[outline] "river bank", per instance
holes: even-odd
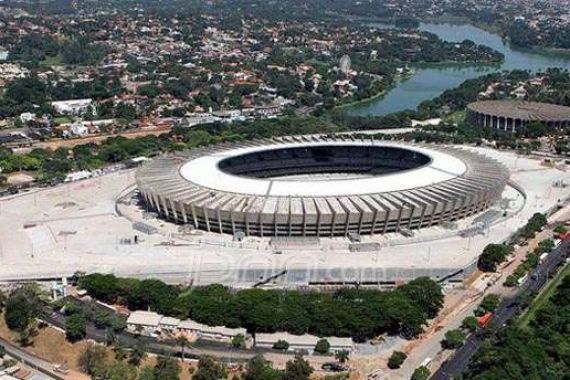
[[[469,39],[476,43],[488,46],[504,54],[504,60],[501,64],[495,65],[482,64],[478,65],[434,65],[419,67],[415,65],[415,73],[408,80],[398,83],[381,97],[376,98],[367,102],[359,102],[343,109],[353,115],[364,116],[378,116],[409,109],[416,109],[421,102],[435,98],[448,89],[456,87],[464,81],[483,75],[499,71],[520,69],[535,72],[543,71],[551,67],[570,69],[570,55],[550,54],[546,52],[524,51],[511,47],[509,43],[500,36],[470,24],[432,23],[422,22],[418,29],[435,34],[443,40],[451,42],[458,42]],[[391,25],[376,23],[377,27],[394,27]]]
[[[414,73],[414,69],[409,69],[407,73],[397,75],[391,85],[387,88],[383,90],[372,96],[366,98],[345,102],[347,103],[340,104],[334,107],[336,109],[342,109],[360,105],[368,103],[380,99],[388,93],[400,83],[404,82],[412,77]]]

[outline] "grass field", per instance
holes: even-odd
[[[56,117],[53,119],[53,123],[56,125],[67,124],[72,122],[72,121],[69,117],[65,116],[59,116],[61,117]]]
[[[39,65],[43,67],[60,66],[63,64],[62,59],[60,55],[56,55],[58,56],[46,57],[46,59],[40,62],[39,61]]]
[[[518,325],[523,328],[527,327],[530,322],[534,317],[537,310],[544,306],[553,294],[558,286],[565,277],[570,275],[570,265],[566,264],[563,268],[550,283],[534,300],[527,311],[519,318]]]
[[[466,111],[464,110],[460,110],[462,111],[457,111],[449,114],[443,117],[443,121],[450,124],[458,124],[462,123],[465,119],[466,115]]]

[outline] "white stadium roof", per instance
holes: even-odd
[[[306,196],[319,197],[358,195],[373,193],[399,191],[422,187],[449,180],[462,175],[467,169],[466,164],[458,158],[445,152],[416,146],[412,146],[386,142],[376,142],[372,144],[379,147],[390,147],[403,148],[426,155],[431,158],[431,162],[422,167],[385,175],[352,179],[332,179],[325,181],[311,181],[276,179],[265,179],[251,178],[235,175],[223,171],[217,166],[221,161],[230,157],[262,151],[307,146],[345,146],[350,145],[367,147],[371,145],[370,141],[322,141],[303,144],[295,143],[260,146],[232,149],[211,154],[196,158],[183,165],[180,169],[181,176],[192,183],[207,188],[232,193],[266,196],[287,197],[302,197]]]

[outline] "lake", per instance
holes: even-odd
[[[351,106],[347,108],[352,115],[382,115],[407,109],[415,109],[422,101],[431,99],[441,94],[444,90],[456,87],[463,81],[493,72],[505,70],[522,69],[536,71],[552,67],[558,67],[570,69],[570,58],[551,54],[541,54],[512,49],[501,37],[471,25],[465,25],[421,23],[419,30],[430,32],[438,35],[441,39],[452,42],[458,42],[469,39],[476,43],[491,47],[504,54],[505,58],[501,65],[487,66],[469,66],[447,65],[432,67],[414,67],[416,72],[409,79],[398,84],[383,97]],[[393,27],[385,24],[370,24],[379,28]]]

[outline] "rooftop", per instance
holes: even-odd
[[[554,104],[545,103],[529,102],[518,100],[491,100],[476,102],[469,104],[468,109],[485,114],[489,114],[500,117],[504,117],[529,121],[561,121],[570,120],[570,107],[567,107]]]
[[[284,332],[277,332],[272,334],[256,333],[256,344],[273,344],[280,340],[286,341],[293,346],[315,346],[318,341],[323,338],[308,334],[300,335],[295,335]],[[332,347],[352,347],[353,343],[351,338],[328,337],[324,337]]]
[[[285,197],[300,197],[307,196],[322,197],[352,195],[399,191],[426,186],[452,179],[461,175],[467,170],[466,164],[460,159],[451,154],[440,150],[417,146],[382,142],[360,141],[318,141],[303,143],[283,143],[233,149],[215,152],[193,159],[181,166],[180,175],[189,182],[199,186],[214,190],[251,195]],[[219,163],[223,160],[233,156],[237,156],[270,149],[284,149],[302,146],[344,146],[349,145],[367,147],[371,145],[400,148],[429,156],[431,160],[430,164],[414,169],[402,171],[389,174],[354,179],[334,178],[324,181],[307,180],[267,179],[253,178],[230,174],[219,169]]]
[[[163,316],[154,312],[144,311],[135,311],[128,316],[127,324],[147,326],[154,326],[154,327],[158,326],[161,319]]]

